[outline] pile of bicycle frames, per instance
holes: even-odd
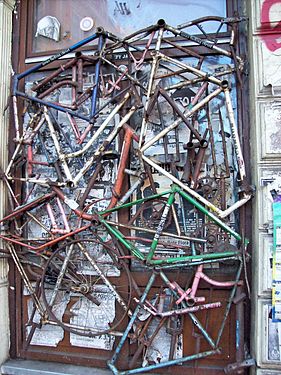
[[[244,360],[242,317],[244,288],[243,278],[248,242],[239,228],[239,208],[251,199],[252,193],[247,182],[237,123],[237,87],[241,89],[243,61],[236,51],[236,31],[241,18],[206,17],[174,28],[162,21],[122,39],[98,27],[96,33],[21,73],[14,75],[12,98],[14,134],[14,147],[6,167],[0,174],[9,194],[10,213],[1,220],[2,253],[12,259],[20,275],[28,312],[24,332],[27,345],[58,346],[66,332],[72,346],[107,350],[111,357],[107,364],[115,374],[139,373],[179,364],[206,363],[206,357],[212,356],[237,363]],[[208,22],[215,30],[211,35],[203,31]],[[126,353],[127,362],[121,361],[122,353]],[[222,30],[226,31],[223,41],[219,36]],[[89,50],[79,48],[88,44]]]

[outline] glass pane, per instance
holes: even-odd
[[[106,30],[123,37],[135,31],[156,23],[158,19],[162,18],[170,25],[175,26],[200,17],[214,15],[224,17],[226,16],[226,0],[199,0],[195,1],[177,0],[129,0],[125,1],[109,0],[35,0],[32,46],[32,51],[37,53],[67,48],[76,42],[87,37],[95,32],[96,27],[101,26]],[[219,26],[217,22],[208,22],[208,24],[202,25],[205,32],[215,32]],[[187,32],[199,33],[199,29],[194,27]]]

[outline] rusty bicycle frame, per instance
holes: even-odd
[[[174,311],[168,311],[167,314],[163,313],[161,317],[163,323],[168,316],[177,316],[183,313],[187,313],[195,325],[200,331],[210,346],[210,350],[201,352],[191,355],[184,356],[180,358],[174,359],[169,355],[169,360],[151,365],[140,367],[132,368],[128,370],[118,370],[116,363],[120,355],[123,346],[136,320],[141,308],[144,306],[149,292],[153,285],[157,272],[153,272],[141,297],[138,301],[138,304],[123,335],[118,344],[111,359],[107,363],[112,372],[117,375],[126,375],[150,371],[158,369],[199,359],[207,357],[215,354],[220,353],[219,345],[226,321],[238,286],[242,268],[242,263],[241,261],[236,276],[236,280],[232,283],[233,287],[224,313],[221,326],[220,326],[216,340],[213,340],[198,320],[193,313],[193,311],[199,311],[201,306],[205,305],[200,305],[192,307],[188,307],[185,301],[181,301],[182,311],[178,310]],[[163,271],[159,271],[159,276],[168,287],[171,283]],[[178,295],[176,290],[170,289],[174,297],[177,299]],[[150,345],[154,338],[154,335],[152,335],[152,340],[149,340]],[[214,305],[211,307],[219,307],[219,305]],[[176,311],[179,311],[178,315]]]
[[[245,167],[231,100],[229,83],[224,76],[235,74],[240,85],[243,60],[235,53],[236,26],[244,17],[223,18],[217,17],[205,17],[173,27],[161,20],[122,39],[100,28],[94,34],[14,77],[12,95],[16,146],[5,173],[1,173],[16,209],[0,221],[6,234],[0,233],[33,301],[33,310],[28,323],[31,327],[27,340],[28,346],[36,327],[33,317],[37,309],[41,317],[41,324],[58,324],[68,331],[87,336],[106,334],[122,336],[108,365],[115,375],[140,373],[207,357],[221,352],[219,345],[235,294],[242,284],[240,278],[248,241],[223,220],[250,199],[252,194],[247,183]],[[209,102],[220,95],[224,96],[241,184],[245,188],[240,200],[227,208],[225,197],[221,198],[221,208],[197,192],[200,172],[207,147],[210,143],[213,162],[216,163],[214,138],[209,109]],[[84,282],[75,265],[75,245],[83,260],[88,262],[97,275],[97,280],[107,287],[122,311],[122,316],[115,326],[103,330],[64,322],[56,316],[53,310],[57,296],[69,286],[71,292],[79,293],[97,307],[100,302],[93,293],[94,287],[86,275]],[[131,298],[123,297],[118,290],[118,281],[113,282],[84,244],[87,240],[99,243],[115,263],[122,262],[129,276],[128,261],[134,260],[151,273],[145,291],[134,298],[136,305],[131,305]],[[185,201],[215,225],[237,246],[224,251],[196,251],[195,243],[204,244],[207,239],[187,235],[183,201]],[[217,337],[213,338],[194,313],[223,306],[220,301],[205,303],[205,298],[196,295],[200,279],[217,288],[231,288]],[[116,175],[106,209],[96,210],[93,203],[85,203],[101,173],[103,160],[118,159],[117,153],[109,148],[119,136],[123,131],[123,142]],[[178,323],[186,314],[210,346],[209,350],[175,359],[175,345],[182,328]],[[136,367],[141,352],[151,346],[157,334],[167,322],[171,341],[168,361],[142,367]],[[183,178],[179,177],[175,164],[180,158],[179,147],[175,157],[169,154],[167,137],[170,131],[177,131],[182,122],[190,132]],[[230,59],[233,65],[211,75],[202,68],[204,58],[187,47],[191,42]],[[35,287],[31,284],[22,260],[14,245],[19,246],[34,255],[46,256],[46,267],[41,280],[37,280]],[[18,89],[22,80],[73,51],[76,56],[33,85],[34,97]],[[203,265],[230,261],[239,262],[234,281],[215,281],[203,272]],[[129,370],[119,371],[116,364],[127,337],[138,339],[140,344],[129,364]],[[164,309],[160,295],[157,307],[149,302],[149,294],[154,284],[157,275],[171,296],[169,309]],[[19,223],[25,214],[46,231],[50,237],[33,239],[21,236],[25,223],[20,228]],[[201,85],[188,106],[181,110],[169,93],[191,85]],[[149,204],[154,210],[161,203],[154,229],[138,226],[135,222],[142,208]],[[196,267],[191,287],[183,287],[166,276],[166,271],[187,269]],[[178,60],[161,51],[168,46],[199,60],[195,66]],[[17,180],[32,186],[24,201],[20,204],[10,185]],[[146,154],[157,141],[163,141],[166,167]],[[69,104],[47,99],[52,93],[65,86],[71,88],[71,100]],[[213,174],[224,182],[230,176],[222,114],[218,109],[226,171],[226,176]],[[150,116],[156,106],[161,130],[151,138],[147,136]],[[165,191],[159,190],[154,183],[152,169],[168,178],[173,184]],[[28,104],[24,109],[30,118],[27,125],[20,125],[17,98],[23,98]],[[182,246],[175,244],[172,255],[158,250],[169,248],[162,236],[181,239],[189,243]],[[220,46],[217,37],[224,24],[230,29],[229,50]],[[207,108],[207,129],[201,133],[197,130],[196,115],[203,108]],[[111,218],[112,214],[117,216],[122,210],[136,209],[136,213],[127,224]],[[87,56],[76,50],[94,40],[99,40],[95,56]],[[36,165],[54,168],[57,176],[55,180],[34,173]],[[75,144],[53,115],[52,110],[64,113]],[[85,88],[83,82],[84,69],[91,63],[94,69],[94,78],[90,87]],[[159,99],[166,101],[172,110],[173,120],[166,126]],[[148,196],[130,201],[134,193],[139,190],[145,181],[149,183],[152,193]],[[141,308],[150,315],[140,334],[135,327]],[[129,64],[125,68],[118,65],[111,56],[124,50]],[[42,209],[50,218],[50,229],[42,224],[34,212],[38,208]],[[206,21],[217,21],[219,25],[213,37],[203,30]],[[55,151],[55,156],[49,154],[42,135],[46,128]],[[13,168],[17,169],[17,163],[26,163],[26,177],[13,176]],[[45,284],[48,284],[48,268],[54,275],[50,300],[46,297]],[[175,207],[176,196],[182,204],[183,230],[181,230]],[[47,161],[38,160],[34,157],[35,142],[39,142]],[[84,193],[78,198],[73,198],[73,190],[79,187],[89,173]],[[136,144],[134,151],[139,169],[129,170],[130,153]],[[36,186],[49,189],[43,196],[29,199]],[[124,194],[125,175],[133,175],[137,179]],[[128,123],[140,110],[143,118],[133,129]],[[152,239],[122,233],[122,229],[142,232],[149,235]],[[80,114],[78,108],[90,100],[89,115]],[[148,337],[147,330],[151,322],[157,319],[158,323],[154,333]],[[126,316],[129,322],[123,333],[115,330]],[[162,86],[159,82],[166,78],[175,78],[177,83]],[[147,86],[137,74],[146,66]],[[195,36],[185,30],[195,25],[202,35]],[[169,232],[169,214],[175,222],[176,233]],[[113,70],[112,78],[106,79],[103,73],[105,66]],[[106,118],[95,128],[95,123],[102,119],[102,111],[110,105]],[[55,210],[62,217],[62,227],[56,223]],[[12,221],[16,230],[11,234],[6,231]],[[104,131],[109,129],[108,135],[95,147]],[[77,173],[71,169],[74,161],[80,166]],[[79,127],[78,120],[88,123],[84,129]],[[140,242],[148,246],[148,253],[143,252]],[[137,286],[129,277],[129,289]],[[106,102],[102,106],[98,105],[99,96]],[[172,33],[174,40],[165,37],[166,33]],[[68,71],[64,77],[59,77],[64,70]],[[103,229],[103,236],[98,236],[99,229]],[[113,127],[109,125],[120,116]],[[216,88],[207,91],[212,84]],[[157,72],[163,68],[165,73]]]

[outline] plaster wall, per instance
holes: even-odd
[[[281,63],[280,23],[281,15],[281,0],[250,0],[247,1],[249,20],[249,47],[250,53],[249,57],[250,75],[250,104],[251,148],[252,183],[256,186],[256,193],[253,202],[253,241],[252,248],[253,256],[252,268],[253,272],[252,307],[251,321],[252,325],[252,347],[251,353],[257,363],[257,369],[252,370],[252,374],[270,374],[281,373],[281,367],[280,346],[275,348],[274,341],[278,327],[270,321],[271,299],[273,226],[271,190],[275,189],[280,195],[281,191]]]

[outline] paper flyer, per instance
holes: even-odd
[[[281,322],[281,196],[277,195],[274,199],[273,206],[273,269],[272,292],[272,322]]]

